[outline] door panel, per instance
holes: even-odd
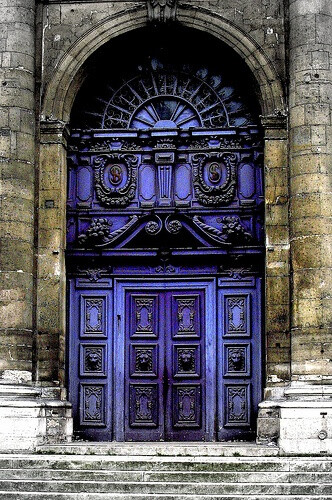
[[[171,310],[171,325],[166,324],[166,350],[167,356],[166,361],[168,377],[167,381],[168,387],[166,403],[166,439],[182,441],[189,440],[193,441],[206,440],[205,415],[207,410],[205,392],[205,348],[207,337],[207,333],[205,313],[205,290],[195,290],[194,282],[185,289],[167,292],[168,306]]]
[[[125,345],[126,360],[125,369],[125,440],[205,440],[205,391],[203,386],[205,378],[204,346],[205,336],[202,332],[205,328],[204,309],[205,305],[204,292],[184,289],[166,290],[157,286],[152,290],[148,290],[143,294],[133,290],[126,292]]]
[[[258,405],[261,399],[261,385],[262,379],[261,356],[262,343],[261,326],[261,279],[257,277],[244,277],[239,274],[232,277],[224,277],[219,280],[218,303],[218,366],[220,383],[218,385],[218,439],[253,439],[255,435],[255,423]]]
[[[163,382],[164,356],[164,335],[163,331],[164,311],[164,296],[156,290],[149,290],[141,294],[136,290],[126,292],[124,316],[125,332],[125,372],[125,414],[124,418],[125,430],[125,440],[135,440],[153,441],[162,439],[164,431]]]
[[[69,292],[70,296],[69,307],[69,349],[68,356],[69,360],[68,371],[69,384],[68,388],[69,398],[73,405],[74,426],[79,435],[87,439],[102,440],[112,440],[112,375],[113,369],[111,352],[112,347],[113,300],[112,285],[111,279],[104,279],[102,284],[92,283],[82,279],[78,278],[70,280]]]

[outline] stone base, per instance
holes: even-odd
[[[71,442],[73,430],[71,406],[67,401],[62,401],[58,399],[49,397],[53,395],[54,391],[30,386],[14,385],[0,385],[0,451],[5,452],[34,450],[39,445],[47,443],[52,443]]]
[[[306,387],[291,387],[285,390],[283,398],[279,400],[263,401],[259,406],[257,437],[257,442],[261,444],[276,443],[280,449],[280,454],[287,455],[332,455],[332,386],[308,386]]]

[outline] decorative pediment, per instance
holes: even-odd
[[[254,237],[247,229],[239,217],[231,216],[209,218],[210,222],[206,221],[204,217],[186,215],[182,214],[147,214],[140,217],[134,215],[118,229],[112,231],[113,221],[107,218],[101,218],[93,219],[87,230],[79,235],[77,243],[82,248],[112,248],[123,247],[124,243],[131,248],[136,239],[145,235],[145,246],[169,248],[180,246],[184,248],[189,247],[221,247],[240,246],[254,242]]]

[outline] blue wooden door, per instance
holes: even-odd
[[[70,327],[69,358],[69,397],[73,405],[76,433],[82,438],[95,440],[144,441],[204,441],[254,438],[257,409],[261,396],[261,279],[257,276],[238,273],[217,278],[184,280],[152,280],[147,278],[134,281],[122,278],[101,276],[89,269],[90,277],[71,278],[69,316]]]
[[[194,284],[183,289],[165,290],[161,286],[143,291],[126,291],[125,331],[125,440],[157,440],[206,440],[206,396],[205,385],[206,375],[205,354],[206,330],[205,307],[205,295],[203,290],[197,290]]]

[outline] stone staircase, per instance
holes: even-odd
[[[99,445],[67,445],[40,448],[37,454],[0,455],[0,499],[7,500],[150,500],[278,500],[332,500],[332,457],[279,457],[277,448],[252,445],[189,445],[111,444],[107,446]]]

